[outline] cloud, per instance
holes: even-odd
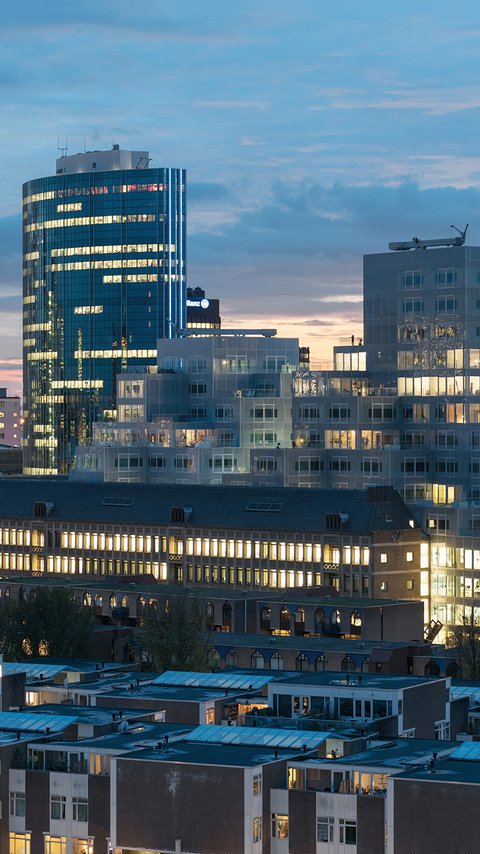
[[[189,205],[194,205],[201,206],[213,202],[223,201],[230,198],[231,192],[227,186],[216,182],[210,182],[190,181],[188,185],[188,201]]]
[[[364,110],[386,111],[409,110],[421,111],[434,116],[441,116],[469,110],[477,110],[480,106],[480,89],[476,86],[445,89],[429,88],[424,85],[420,88],[416,87],[400,88],[386,91],[379,96],[370,96],[361,90],[353,90],[349,93],[350,98],[346,93],[342,95],[323,93],[327,96],[324,104],[312,104],[307,108],[312,111],[337,110],[347,110],[351,111]]]
[[[200,100],[195,102],[195,107],[199,108],[203,108],[223,110],[234,110],[238,109],[243,110],[256,110],[265,111],[270,105],[265,102],[219,99],[218,99],[216,100]]]

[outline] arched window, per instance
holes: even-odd
[[[171,600],[167,598],[164,603],[164,610],[166,614],[171,614],[172,610],[172,604]]]
[[[112,609],[116,607],[117,607],[117,597],[116,595],[112,593],[109,599],[109,604]]]
[[[325,621],[325,615],[324,611],[320,606],[315,610],[314,614],[315,630],[315,634],[319,635],[323,634]]]
[[[303,636],[305,631],[305,610],[300,607],[296,609],[294,616],[294,627],[295,635],[299,635]]]
[[[215,624],[215,611],[213,602],[208,602],[206,608],[205,614],[206,618],[206,625],[208,629],[213,629]]]
[[[263,654],[257,650],[251,655],[251,667],[254,669],[265,669],[265,660]]]
[[[433,676],[437,677],[440,676],[440,668],[437,662],[430,660],[425,666],[425,675],[429,676]]]
[[[262,631],[269,632],[271,628],[271,610],[269,605],[264,605],[260,611],[260,630]]]
[[[150,597],[149,602],[149,607],[153,608],[153,609],[157,610],[158,606],[158,602],[156,598],[152,597]]]
[[[330,613],[330,624],[333,625],[339,626],[341,621],[339,609],[333,609]]]
[[[220,655],[217,650],[213,649],[209,651],[208,658],[208,664],[209,668],[214,669],[220,669],[221,660]]]
[[[369,666],[370,660],[367,656],[363,661],[361,665],[361,672],[364,673],[368,673],[369,671]]]
[[[89,607],[91,607],[92,603],[92,597],[90,593],[89,592],[85,592],[83,596],[83,600],[82,601],[84,606]]]
[[[448,677],[457,678],[462,678],[462,669],[457,662],[453,661],[448,664],[445,671],[445,675]]]
[[[230,649],[227,653],[225,659],[225,664],[226,668],[233,668],[237,666],[237,655],[235,649]]]
[[[139,611],[145,608],[146,606],[146,600],[144,596],[140,595],[137,599],[137,608]]]
[[[327,659],[325,655],[323,653],[318,656],[317,657],[315,661],[315,670],[318,671],[324,671],[326,668]]]
[[[290,632],[290,621],[291,617],[289,608],[284,605],[280,611],[280,631]]]
[[[270,668],[273,670],[284,670],[284,661],[283,657],[280,653],[276,652],[271,656]]]
[[[224,631],[232,631],[232,607],[230,603],[224,602],[222,610],[222,623]]]
[[[308,658],[305,654],[301,653],[297,657],[295,661],[295,667],[297,671],[309,671],[309,662]]]
[[[361,636],[362,618],[359,611],[355,609],[351,612],[350,617],[350,634],[356,636]]]
[[[22,586],[20,586],[18,593],[18,601],[21,602],[25,602],[26,600],[25,588]]]
[[[101,611],[103,604],[103,599],[102,595],[98,594],[96,594],[94,600],[94,602],[95,608]]]
[[[128,599],[126,595],[123,595],[121,599],[121,607],[124,608],[128,608]]]
[[[346,655],[343,659],[341,663],[341,668],[342,672],[354,672],[356,668],[355,661],[350,655]]]

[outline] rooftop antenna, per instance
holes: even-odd
[[[68,150],[68,138],[65,139],[65,146],[61,148],[59,141],[59,137],[57,137],[57,148],[61,153],[61,157],[65,157]]]

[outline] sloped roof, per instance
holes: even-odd
[[[369,500],[367,491],[358,490],[310,489],[277,487],[213,486],[182,484],[148,485],[74,482],[60,477],[36,478],[21,477],[0,480],[0,519],[33,518],[34,502],[43,502],[52,505],[47,518],[55,519],[133,524],[170,525],[171,507],[188,507],[192,509],[185,527],[208,527],[262,530],[325,531],[327,514],[343,514],[342,531],[366,534],[370,531],[406,529],[412,516],[398,493],[390,488],[384,488],[379,501]]]

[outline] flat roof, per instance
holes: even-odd
[[[180,763],[204,765],[240,767],[252,767],[276,761],[292,759],[300,754],[300,750],[275,748],[264,745],[258,746],[179,741],[161,750],[148,748],[131,753],[125,758],[143,761],[153,761],[179,764]]]
[[[134,721],[140,718],[155,714],[155,710],[151,710],[143,708],[133,708],[127,707],[120,710],[113,705],[111,707],[107,706],[86,706],[70,704],[62,704],[49,703],[34,707],[29,707],[29,711],[33,714],[60,714],[64,717],[72,717],[77,723],[88,723],[100,725],[116,722],[118,724],[121,720]],[[115,720],[111,717],[115,714]]]
[[[424,766],[409,769],[394,775],[395,779],[404,779],[419,780],[431,783],[465,783],[475,785],[480,785],[480,762],[464,761],[458,759],[450,758],[449,759],[437,761],[434,765],[432,770]]]
[[[381,740],[376,739],[374,745],[358,752],[354,752],[335,759],[324,759],[312,760],[329,766],[342,767],[364,767],[372,770],[376,768],[400,768],[404,766],[423,764],[430,760],[434,752],[445,755],[451,754],[459,744],[454,741],[441,741],[437,740],[397,738]]]
[[[312,685],[325,686],[336,688],[358,689],[359,690],[373,688],[384,691],[405,689],[439,681],[445,681],[445,677],[409,676],[405,675],[362,673],[352,673],[324,671],[319,671],[314,673],[300,672],[295,676],[291,675],[275,683],[275,688],[279,693],[284,685],[291,685],[295,687],[302,685],[308,686]]]
[[[167,735],[171,738],[183,737],[192,727],[187,724],[177,724],[145,722],[140,722],[136,725],[131,726],[125,732],[108,733],[104,735],[72,741],[60,740],[50,741],[44,745],[45,749],[63,750],[67,752],[83,752],[104,753],[113,752],[117,753],[135,751],[146,748],[156,748],[159,741],[163,740]],[[35,743],[30,738],[32,745]]]
[[[158,701],[161,705],[161,701],[192,702],[203,702],[211,700],[226,698],[233,698],[238,695],[239,691],[219,688],[188,687],[172,685],[159,685],[151,684],[143,685],[127,696],[138,697],[144,699],[150,699]],[[112,687],[101,693],[103,697],[123,697],[127,695],[124,688]]]

